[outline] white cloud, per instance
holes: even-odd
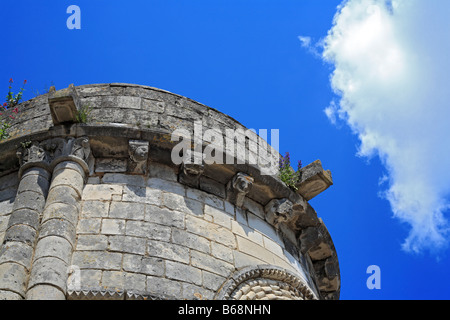
[[[450,207],[450,37],[448,20],[450,16],[450,1],[446,0],[349,0],[342,3],[334,19],[333,26],[324,40],[322,58],[334,66],[330,83],[340,99],[339,103],[331,103],[325,112],[333,124],[338,119],[348,124],[359,137],[361,143],[358,154],[365,157],[380,156],[389,174],[383,180],[389,187],[382,193],[390,203],[395,217],[411,226],[410,233],[403,245],[404,250],[418,252],[426,250],[435,251],[447,247],[448,225],[445,215]],[[303,45],[311,48],[311,43],[305,40]]]

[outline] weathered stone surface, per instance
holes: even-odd
[[[145,174],[147,170],[147,164],[149,149],[149,141],[133,140],[129,140],[129,152],[128,171],[132,173],[141,174]]]
[[[26,268],[18,264],[14,263],[4,263],[0,265],[0,290],[11,291],[24,297],[25,297],[25,284],[27,273]]]
[[[196,284],[201,285],[202,283],[202,277],[201,270],[191,266],[177,262],[171,261],[166,261],[166,276],[170,279],[178,280],[182,281]]]
[[[31,227],[36,230],[38,229],[39,225],[39,212],[29,209],[17,209],[11,216],[8,222],[8,228],[13,226],[20,225],[26,225]]]
[[[67,265],[70,261],[72,250],[72,246],[69,241],[61,237],[57,236],[47,236],[49,237],[42,238],[37,245],[35,250],[35,254],[34,258],[37,259],[45,257],[53,257],[63,260]]]
[[[74,251],[72,258],[72,265],[75,265],[82,269],[92,269],[115,270],[120,270],[122,263],[122,253],[114,253],[99,251]]]
[[[281,274],[280,268],[294,272],[321,298],[338,298],[340,285],[339,268],[334,247],[328,232],[307,201],[311,195],[296,194],[262,168],[261,160],[267,163],[276,153],[258,156],[258,150],[272,150],[258,136],[227,116],[194,101],[157,89],[137,85],[112,84],[77,87],[82,103],[91,105],[94,123],[53,126],[49,112],[47,97],[39,97],[26,104],[27,112],[13,124],[13,140],[3,142],[0,157],[0,239],[8,243],[3,247],[17,249],[3,254],[0,250],[0,266],[6,264],[25,265],[34,257],[29,293],[4,290],[0,278],[0,297],[39,299],[65,299],[64,283],[70,283],[67,299],[129,300],[163,298],[192,299],[213,299],[235,270],[269,263],[274,266],[258,275]],[[182,125],[196,139],[203,133],[193,132],[195,122],[217,134],[224,134],[226,129],[235,130],[237,160],[244,160],[243,164],[211,164],[207,161],[199,165],[175,165],[170,157],[174,144],[170,132]],[[250,286],[250,291],[240,297],[267,299],[296,298],[294,293],[282,287],[271,278],[269,282]],[[311,165],[302,171],[302,181],[307,192],[321,190],[320,170],[309,176],[317,166]],[[30,145],[19,152],[21,168],[19,175],[13,174],[14,179],[4,178],[18,170],[16,155],[17,142],[33,141]],[[31,186],[37,183],[44,188],[32,190]],[[40,239],[35,246],[36,230]],[[16,176],[23,178],[20,187]],[[70,273],[62,268],[70,265]],[[187,157],[196,153],[188,151]],[[26,133],[22,126],[30,128]]]
[[[162,276],[164,273],[164,262],[161,258],[147,257],[137,255],[125,254],[123,260],[123,269],[126,271],[148,275],[155,276]]]
[[[293,206],[292,202],[287,199],[272,199],[265,207],[266,220],[276,227],[283,222],[289,222],[293,217]]]
[[[34,261],[32,271],[30,275],[30,280],[28,285],[30,289],[34,286],[42,284],[47,284],[52,285],[58,288],[65,293],[66,289],[67,273],[67,269],[68,265],[59,259],[52,257],[44,257]]]
[[[64,292],[55,287],[51,285],[38,285],[28,290],[27,295],[27,300],[66,300],[66,298]]]
[[[0,264],[7,262],[17,263],[23,266],[28,269],[30,266],[33,253],[33,248],[25,243],[19,242],[10,242],[5,243],[0,249]]]
[[[328,188],[333,184],[330,170],[324,171],[321,164],[320,159],[314,162],[301,169],[300,181],[297,185],[298,193],[302,195],[306,200],[310,200]]]
[[[227,200],[234,204],[240,208],[244,204],[244,200],[246,195],[250,191],[254,181],[254,179],[248,175],[244,173],[240,172],[235,175],[232,180],[228,183],[227,188]]]
[[[53,122],[54,125],[70,122],[76,122],[77,112],[81,107],[80,99],[76,89],[73,85],[66,89],[55,91],[54,87],[51,88],[48,97],[48,104],[49,104]]]
[[[180,169],[179,178],[179,182],[186,185],[191,187],[198,188],[200,183],[200,178],[204,171],[204,165],[203,163],[199,164],[195,163],[182,163]]]

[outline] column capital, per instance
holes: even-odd
[[[25,170],[31,167],[40,167],[51,173],[54,167],[59,163],[65,161],[72,161],[76,162],[82,167],[86,174],[90,172],[90,167],[93,163],[93,158],[88,137],[70,137],[62,138],[58,137],[45,140],[40,142],[34,141],[24,144],[18,149],[16,154],[19,159],[20,166],[19,173],[20,178],[25,171]]]

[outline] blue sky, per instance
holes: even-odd
[[[333,238],[341,262],[341,299],[450,299],[448,288],[450,279],[445,218],[450,179],[428,178],[440,176],[448,162],[445,138],[433,149],[436,139],[428,135],[435,127],[423,125],[424,119],[447,130],[438,120],[445,117],[447,95],[437,89],[426,90],[426,84],[448,80],[439,70],[449,71],[448,64],[443,62],[449,47],[439,41],[446,20],[433,17],[434,12],[449,12],[449,5],[442,0],[423,11],[419,0],[411,0],[411,7],[402,7],[403,0],[384,1],[378,0],[350,0],[335,20],[341,0],[287,0],[277,1],[255,0],[194,0],[190,1],[156,0],[135,1],[75,0],[20,1],[1,2],[0,22],[3,33],[0,74],[5,96],[11,76],[15,81],[15,90],[24,79],[28,80],[24,99],[30,99],[54,84],[58,90],[72,83],[76,85],[117,82],[134,83],[161,88],[191,98],[228,114],[251,129],[280,129],[280,153],[290,152],[291,158],[307,164],[319,158],[333,174],[334,186],[310,202],[325,222]],[[81,8],[81,30],[70,30],[66,27],[67,7],[74,4]],[[368,290],[366,269],[371,265],[379,265],[381,272],[381,290]],[[434,57],[435,64],[423,63],[423,68],[409,68],[417,61],[427,61]],[[430,50],[417,50],[417,42]],[[421,96],[415,96],[419,88],[424,88]],[[421,202],[417,194],[431,200]],[[421,29],[411,21],[420,21]],[[383,176],[385,184],[378,184]]]

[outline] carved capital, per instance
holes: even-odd
[[[25,145],[18,149],[16,154],[18,158],[21,167],[26,164],[31,163],[35,163],[42,162],[49,163],[49,157],[41,142],[34,141],[29,144],[25,146]]]
[[[132,173],[141,174],[145,174],[147,170],[147,163],[149,151],[149,141],[133,140],[129,140],[129,146],[128,150],[129,154],[128,165],[128,171]]]
[[[75,160],[83,167],[86,172],[89,172],[89,167],[93,161],[88,137],[83,137],[77,138],[69,137],[67,138],[53,138],[39,142],[35,141],[24,145],[18,149],[17,153],[21,167],[19,174],[21,177],[21,175],[25,169],[31,166],[39,166],[51,172],[51,169],[59,162],[67,160]]]
[[[238,207],[242,207],[245,197],[252,187],[254,180],[252,177],[244,173],[238,172],[228,184],[227,189],[228,194],[227,195],[227,200],[233,203]]]
[[[273,199],[265,206],[266,220],[277,228],[280,223],[290,221],[293,217],[293,204],[290,200],[286,199]]]

